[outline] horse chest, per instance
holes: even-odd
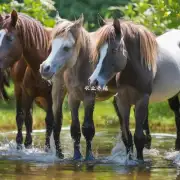
[[[120,86],[127,85],[125,86],[130,86],[137,90],[137,91],[147,93],[151,93],[152,89],[152,85],[153,77],[152,71],[145,70],[140,66],[139,66],[136,68],[135,69],[132,65],[128,65],[127,67],[121,74],[118,81]]]
[[[130,105],[134,105],[141,96],[141,93],[138,91],[133,87],[126,85],[122,85],[122,86],[118,88],[118,93],[120,97],[122,97],[126,98],[126,99]]]

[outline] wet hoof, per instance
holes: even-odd
[[[26,138],[24,144],[25,148],[28,149],[32,148],[32,137],[29,133],[29,135],[26,135]]]
[[[56,157],[60,159],[64,159],[64,154],[61,152],[57,151],[56,153]]]
[[[144,144],[145,148],[150,149],[151,149],[151,136],[149,135],[147,135],[145,139],[145,146]]]
[[[50,146],[45,146],[44,149],[44,150],[47,154],[50,150]]]
[[[151,142],[145,142],[144,146],[145,148],[150,150],[151,148]]]
[[[91,152],[87,154],[85,160],[86,161],[91,161],[95,160],[95,158],[92,153],[93,152]]]
[[[73,160],[76,161],[82,160],[83,157],[82,156],[80,152],[76,152],[75,154],[74,152]]]
[[[178,151],[180,150],[180,139],[176,139],[175,146],[175,150]]]
[[[140,165],[144,164],[144,160],[140,159],[135,161]]]
[[[32,144],[24,144],[25,148],[28,149],[32,149]]]
[[[22,150],[23,148],[22,144],[17,144],[17,150]]]
[[[131,160],[129,161],[133,160],[133,158],[131,154],[128,155],[128,160]]]

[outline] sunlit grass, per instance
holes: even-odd
[[[174,116],[172,112],[168,106],[167,102],[163,102],[165,103],[153,104],[155,105],[150,105],[149,110],[149,120],[151,129],[157,130],[170,130],[174,132],[175,132],[175,127]],[[114,110],[112,103],[112,98],[108,100],[103,102],[97,102],[95,106],[94,115],[94,120],[96,127],[115,127],[119,128],[119,122]],[[9,102],[8,103],[1,101],[0,104],[0,126],[1,130],[6,129],[16,129],[16,122],[15,118],[16,114],[15,113],[16,111],[15,100],[13,92],[13,86],[11,83],[11,88],[7,89],[9,94],[11,98]],[[41,109],[35,105],[34,104],[33,115],[33,128],[35,129],[44,128],[45,126],[45,112]],[[65,101],[63,109],[64,109],[63,114],[63,125],[65,126],[70,125],[71,121],[71,116],[68,108],[67,101]],[[83,121],[84,117],[83,103],[80,107],[79,117],[81,122]],[[130,116],[131,127],[133,128],[135,123],[134,118],[134,113],[132,108]]]

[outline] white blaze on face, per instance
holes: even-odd
[[[100,52],[100,57],[96,68],[92,75],[91,74],[90,81],[93,82],[96,78],[97,80],[97,78],[102,67],[103,62],[106,56],[108,48],[108,43],[105,43],[102,47],[101,45]]]
[[[54,62],[56,54],[58,53],[59,49],[66,46],[71,47],[75,42],[75,41],[71,33],[68,33],[68,35],[65,39],[65,37],[60,37],[60,36],[55,38],[52,42],[52,49],[50,54],[46,60],[45,62],[49,64],[50,65],[52,65],[53,63],[53,65],[58,63],[59,62]]]
[[[0,47],[2,44],[2,42],[6,33],[6,30],[2,29],[1,31],[0,29]]]

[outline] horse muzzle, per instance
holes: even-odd
[[[39,71],[43,79],[48,80],[50,80],[55,73],[52,69],[52,67],[50,65],[42,63],[40,66],[40,70]]]

